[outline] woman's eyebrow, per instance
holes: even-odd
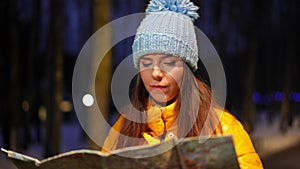
[[[161,57],[163,58],[161,59],[172,58],[177,59],[178,57],[171,55],[165,55]]]
[[[152,60],[152,58],[146,57],[142,57],[139,59],[146,60]]]

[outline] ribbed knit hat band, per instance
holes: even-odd
[[[193,22],[199,15],[195,12],[198,8],[191,3],[187,0],[152,0],[148,6],[147,11],[146,9],[147,15],[143,20],[138,28],[132,47],[133,52],[134,66],[138,68],[139,57],[149,54],[161,53],[173,55],[182,58],[194,71],[197,69],[198,55],[198,50],[195,32]]]

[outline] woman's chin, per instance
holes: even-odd
[[[176,97],[172,98],[166,97],[166,95],[151,95],[151,100],[152,100],[157,104],[163,106],[164,106],[168,105],[176,100]]]
[[[168,100],[164,97],[152,96],[152,98],[156,103],[163,104],[167,102]]]

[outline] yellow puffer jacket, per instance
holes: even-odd
[[[222,135],[232,135],[235,148],[239,164],[241,169],[262,169],[263,167],[260,159],[253,146],[248,134],[244,129],[240,122],[232,115],[227,112],[216,111],[220,116],[220,123],[222,127]],[[143,133],[142,134],[148,144],[155,144],[160,143],[160,139],[154,137],[162,134],[165,129],[167,129],[168,133],[172,133],[172,135],[166,135],[166,139],[170,139],[174,133],[176,136],[176,128],[170,130],[173,132],[169,132],[168,128],[174,123],[176,119],[176,115],[173,111],[176,103],[174,103],[161,110],[156,107],[148,107],[148,113],[151,113],[152,122],[147,125],[152,130],[151,132]],[[103,146],[107,150],[114,150],[117,143],[118,135],[116,131],[120,131],[124,117],[122,115],[113,126],[114,130],[110,131],[107,137]],[[160,113],[155,113],[158,109]]]
[[[227,112],[223,112],[221,116],[220,121],[222,127],[223,133],[223,135],[232,135],[235,148],[239,164],[241,169],[262,169],[263,167],[260,159],[253,146],[248,134],[246,132],[241,124],[234,116]]]

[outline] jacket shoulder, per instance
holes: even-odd
[[[249,168],[249,166],[251,166],[250,168],[263,168],[261,161],[258,155],[255,150],[251,140],[248,134],[245,130],[243,126],[233,115],[226,111],[225,111],[220,114],[220,122],[222,127],[223,133],[223,135],[232,135],[234,145],[239,163],[241,168]]]

